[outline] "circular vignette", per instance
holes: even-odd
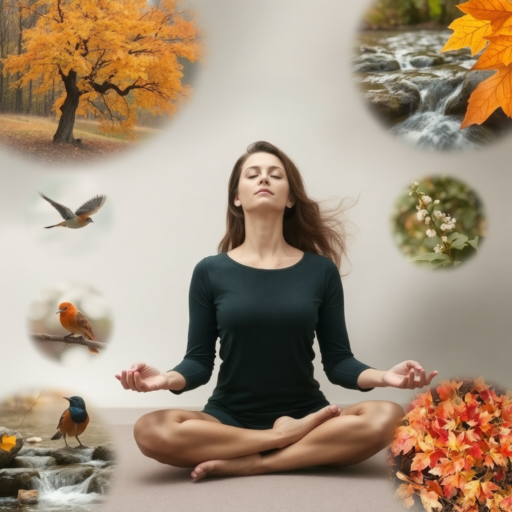
[[[105,348],[112,331],[113,322],[109,304],[101,293],[93,287],[87,284],[71,281],[61,281],[48,286],[41,290],[31,303],[28,315],[28,325],[29,335],[34,343],[45,355],[66,365],[79,366],[92,358],[97,358]],[[65,308],[61,313],[61,304]],[[70,336],[73,331],[75,336]],[[91,338],[95,338],[91,344]]]
[[[107,157],[133,148],[136,140],[142,141],[161,132],[165,124],[191,95],[195,72],[195,65],[202,52],[203,45],[193,12],[179,0],[156,2],[149,0],[119,0],[84,2],[55,2],[51,0],[39,0],[36,11],[26,2],[21,2],[20,9],[3,9],[2,18],[12,32],[12,40],[23,40],[23,51],[19,54],[14,45],[4,46],[3,73],[11,86],[0,89],[0,143],[14,153],[46,166],[65,165],[102,161]]]
[[[486,146],[512,130],[512,121],[500,107],[496,108],[487,119],[476,119],[474,115],[469,116],[468,101],[479,85],[495,73],[496,69],[483,69],[469,72],[475,64],[487,42],[483,38],[481,48],[467,48],[447,43],[457,31],[448,27],[463,14],[454,3],[441,0],[418,1],[412,0],[374,0],[367,8],[362,17],[359,29],[355,35],[352,66],[354,80],[365,104],[388,132],[418,147],[433,151],[454,150],[469,150]],[[463,36],[459,33],[458,41],[463,41]]]
[[[109,429],[96,412],[87,395],[77,390],[41,389],[24,390],[0,399],[0,511],[15,512],[30,504],[36,504],[39,511],[70,510],[81,512],[91,512],[104,502],[106,496],[110,491],[116,472],[116,448],[110,437]],[[74,409],[69,415],[71,403]],[[73,435],[78,432],[78,441]],[[66,418],[61,421],[63,413]]]
[[[394,240],[402,254],[410,261],[424,268],[431,269],[443,269],[452,268],[466,261],[477,253],[486,235],[487,225],[483,204],[476,192],[465,183],[455,178],[444,175],[432,175],[412,183],[402,191],[395,202],[391,219]]]

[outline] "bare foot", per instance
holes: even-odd
[[[283,416],[277,419],[273,425],[273,429],[278,432],[282,441],[276,448],[283,448],[298,441],[315,428],[322,423],[340,414],[340,410],[336,405],[331,405],[325,407],[319,411],[310,414],[300,419],[295,419],[287,416]]]
[[[199,480],[207,476],[247,475],[251,475],[258,474],[261,463],[261,454],[252,454],[250,455],[224,460],[213,460],[204,462],[196,466],[192,472],[191,475],[194,481]]]

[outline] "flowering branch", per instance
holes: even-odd
[[[409,186],[410,190],[409,195],[418,198],[417,213],[417,217],[419,221],[423,221],[425,225],[430,226],[426,231],[426,235],[430,238],[437,236],[440,240],[442,244],[438,244],[433,248],[434,253],[422,254],[411,259],[415,261],[425,260],[429,261],[440,260],[442,261],[434,266],[444,265],[445,266],[449,264],[456,265],[461,262],[456,262],[452,253],[452,249],[460,250],[469,245],[476,249],[478,246],[478,235],[471,241],[466,236],[454,231],[449,235],[447,234],[455,228],[456,219],[436,208],[440,202],[438,199],[434,200],[423,192],[418,190],[419,182],[415,182]]]

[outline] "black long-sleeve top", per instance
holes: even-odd
[[[189,312],[190,318],[187,351],[183,361],[172,369],[186,377],[185,389],[172,393],[179,394],[209,382],[214,365],[216,340],[220,337],[220,357],[222,361],[215,389],[207,404],[225,411],[241,421],[259,421],[284,415],[300,417],[303,412],[328,403],[313,375],[313,341],[316,333],[322,357],[323,368],[331,382],[350,389],[369,390],[359,388],[356,381],[362,371],[371,367],[355,359],[351,351],[345,324],[343,292],[340,276],[336,266],[329,258],[306,251],[301,260],[293,266],[281,269],[258,269],[237,263],[225,253],[203,259],[194,269],[189,296]]]

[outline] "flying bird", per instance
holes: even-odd
[[[86,316],[72,304],[68,302],[64,302],[59,305],[59,310],[55,313],[60,315],[60,322],[65,329],[71,333],[64,338],[72,337],[71,336],[77,333],[88,340],[95,341],[94,333],[93,333],[92,328]],[[92,353],[100,353],[96,348],[88,347],[89,351]]]
[[[68,447],[66,436],[70,437],[73,436],[79,441],[80,447],[85,448],[79,440],[78,435],[81,435],[85,430],[89,422],[89,418],[83,398],[78,396],[64,397],[70,404],[69,408],[65,410],[61,416],[57,427],[57,431],[51,439],[52,440],[56,440],[64,437],[66,447]]]
[[[64,221],[57,224],[45,227],[46,229],[59,226],[74,229],[83,228],[94,221],[89,217],[98,212],[105,202],[108,196],[103,195],[97,195],[92,198],[83,204],[73,213],[71,209],[47,197],[43,193],[39,192],[42,198],[49,202],[59,213],[64,220]]]

